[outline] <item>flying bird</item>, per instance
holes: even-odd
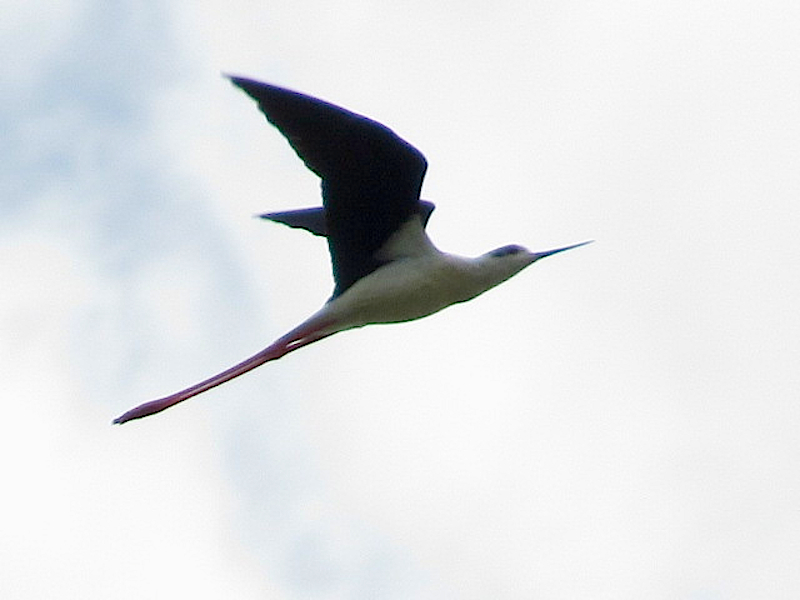
[[[472,259],[439,251],[427,236],[425,228],[434,206],[419,196],[427,165],[423,154],[384,125],[324,101],[284,88],[236,76],[229,80],[255,100],[268,121],[280,131],[307,167],[321,178],[323,207],[265,214],[261,217],[327,238],[335,285],[333,294],[315,314],[258,353],[223,372],[176,393],[141,405],[113,420],[117,424],[152,415],[298,349],[339,332],[372,324],[405,322],[428,316],[456,303],[468,301],[508,279],[540,259],[590,242],[585,242],[542,252],[532,252],[519,245],[504,246]]]

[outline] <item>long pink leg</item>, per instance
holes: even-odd
[[[263,350],[232,367],[220,373],[174,394],[142,404],[128,411],[113,421],[114,424],[121,424],[131,420],[142,418],[159,412],[239,376],[267,362],[275,360],[295,350],[329,336],[338,331],[325,331],[332,324],[328,321],[319,322],[312,318],[280,338]]]

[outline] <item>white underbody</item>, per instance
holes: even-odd
[[[404,322],[421,318],[437,312],[453,304],[469,300],[506,280],[533,262],[528,256],[506,257],[500,260],[486,256],[467,258],[441,252],[429,240],[418,219],[414,218],[404,224],[379,252],[378,257],[390,262],[356,282],[341,295],[331,300],[309,320],[325,320],[332,323],[330,329],[339,331],[371,324]]]
[[[343,328],[361,327],[368,324],[401,322],[417,319],[434,313],[452,304],[465,301],[475,297],[487,289],[486,285],[477,278],[474,267],[470,260],[437,252],[433,255],[397,260],[382,267],[357,282],[344,293],[327,304],[323,310]]]

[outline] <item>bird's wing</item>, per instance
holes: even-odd
[[[287,211],[265,213],[257,216],[262,218],[283,224],[293,228],[299,228],[304,229],[318,236],[327,237],[326,212],[323,206]],[[426,227],[431,214],[435,208],[434,204],[428,201],[420,200],[418,204],[419,214],[422,227]]]
[[[386,127],[374,121],[318,99],[279,87],[239,77],[231,77],[231,81],[258,102],[260,109],[271,123],[279,129],[308,168],[321,177],[326,226],[336,287],[334,296],[339,295],[356,281],[376,269],[382,263],[375,255],[390,236],[419,211],[419,195],[427,164],[422,154]]]
[[[327,237],[327,230],[325,210],[323,207],[310,208],[268,213],[257,215],[261,218],[269,220],[283,224],[293,228],[299,228],[304,229],[318,236]]]

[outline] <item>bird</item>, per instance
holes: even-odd
[[[449,306],[472,299],[512,277],[540,259],[591,243],[587,241],[542,252],[532,252],[519,245],[506,245],[471,259],[438,250],[424,230],[435,205],[419,197],[428,162],[419,150],[380,123],[320,99],[282,87],[239,76],[225,75],[233,84],[255,100],[266,120],[278,129],[306,166],[321,179],[323,206],[258,215],[265,219],[304,230],[327,239],[335,285],[331,296],[316,313],[259,352],[232,367],[183,390],[133,408],[112,421],[117,425],[155,414],[239,376],[263,364],[342,331],[374,324],[407,322],[429,316]]]

